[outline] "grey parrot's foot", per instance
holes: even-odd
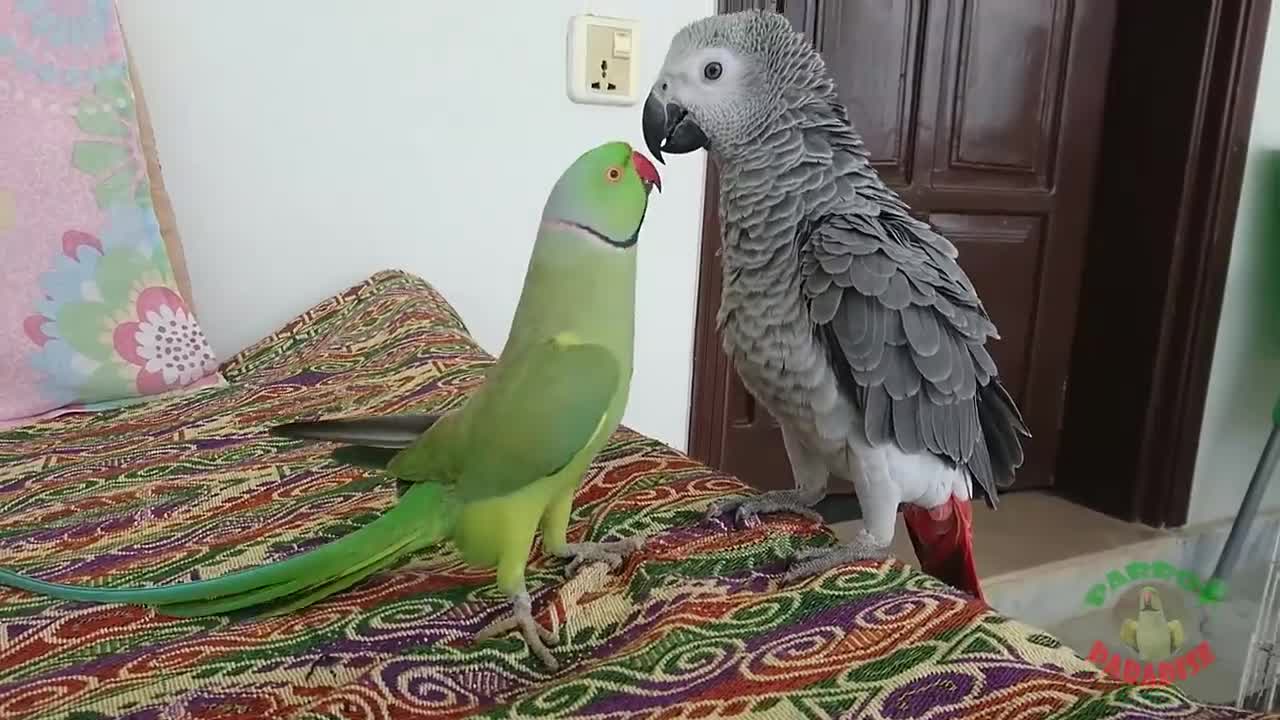
[[[482,642],[518,630],[530,649],[551,671],[559,670],[559,665],[548,649],[548,646],[555,646],[558,642],[558,638],[548,630],[537,623],[532,614],[531,601],[528,593],[522,593],[513,599],[511,616],[495,621],[477,633],[475,637],[475,642]]]
[[[568,543],[557,555],[564,558],[572,558],[565,572],[571,577],[576,575],[587,562],[606,562],[612,570],[617,569],[625,557],[639,550],[643,544],[643,537],[635,536],[615,542]]]
[[[706,515],[709,519],[729,512],[734,513],[737,524],[745,527],[757,520],[759,514],[791,512],[818,522],[823,522],[823,517],[809,506],[813,503],[798,491],[773,491],[757,497],[722,501],[711,506]]]
[[[888,545],[879,545],[873,537],[863,529],[850,544],[819,548],[808,548],[797,553],[794,558],[795,564],[783,577],[784,582],[811,577],[843,564],[866,560],[880,560],[890,556]]]

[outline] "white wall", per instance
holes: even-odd
[[[1271,411],[1280,393],[1280,309],[1266,299],[1280,297],[1275,289],[1280,283],[1273,254],[1267,253],[1268,263],[1262,263],[1264,244],[1280,242],[1280,238],[1260,235],[1258,216],[1265,203],[1275,204],[1278,198],[1262,196],[1258,160],[1261,153],[1280,151],[1280,6],[1271,11],[1243,188],[1230,258],[1225,296],[1216,344],[1193,483],[1189,523],[1200,523],[1235,517],[1271,426]],[[1280,509],[1280,478],[1274,478],[1264,501],[1264,510]]]
[[[119,1],[121,17],[146,95],[190,270],[198,313],[214,348],[223,359],[269,333],[307,307],[385,267],[404,268],[435,284],[461,313],[480,343],[492,353],[500,352],[516,302],[541,207],[555,178],[582,150],[618,137],[642,146],[640,108],[573,105],[566,96],[566,34],[569,17],[582,11],[640,19],[641,87],[650,85],[673,34],[688,21],[714,12],[714,0],[495,0],[467,3],[420,0],[221,0],[213,2]],[[686,440],[704,166],[701,152],[661,166],[665,192],[654,197],[642,237],[638,302],[636,371],[626,423],[683,450]]]

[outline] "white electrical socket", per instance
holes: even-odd
[[[638,61],[639,41],[638,22],[634,20],[592,15],[577,15],[571,19],[568,42],[568,94],[573,101],[581,103],[615,105],[632,105],[637,102],[639,87]]]

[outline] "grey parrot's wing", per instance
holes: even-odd
[[[984,345],[989,337],[999,337],[968,278],[955,261],[957,251],[951,243],[905,212],[905,206],[885,191],[885,199],[860,197],[851,211],[826,216],[802,230],[801,247],[802,277],[812,319],[838,375],[862,411],[866,435],[872,444],[895,442],[905,453],[929,452],[968,470],[993,505],[997,487],[1007,487],[1024,458],[1019,436],[1030,436],[1014,403],[999,381],[997,367]]]

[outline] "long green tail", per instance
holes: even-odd
[[[353,585],[408,553],[444,539],[451,531],[455,514],[451,492],[437,483],[415,483],[392,508],[371,523],[338,540],[287,560],[258,568],[237,571],[217,578],[154,588],[95,588],[46,582],[0,568],[0,584],[66,600],[146,605],[170,616],[189,617],[229,613],[279,600],[283,603],[264,614],[275,615],[309,605]]]

